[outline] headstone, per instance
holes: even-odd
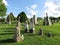
[[[21,27],[20,18],[20,17],[19,15],[18,22],[18,26]]]
[[[46,17],[44,19],[43,25],[52,25],[52,23],[49,17],[48,18],[48,14],[46,12]]]
[[[11,25],[11,19],[9,15],[9,23],[8,21],[9,25]]]
[[[34,24],[38,24],[37,19],[37,18],[34,14],[33,16],[33,20]]]
[[[39,31],[39,35],[43,36],[43,29],[40,29]]]
[[[33,20],[30,22],[30,27],[29,32],[31,33],[35,33],[35,30]]]
[[[26,20],[25,25],[25,32],[29,32],[28,22]]]
[[[7,23],[7,16],[5,19],[5,23]]]
[[[52,33],[50,32],[48,32],[47,35],[48,37],[52,37]]]
[[[15,30],[13,40],[14,38],[14,41],[18,42],[24,40],[24,36],[23,35],[22,36],[20,32],[21,26],[19,20]]]

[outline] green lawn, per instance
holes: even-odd
[[[37,24],[35,27],[36,29],[36,33],[35,34],[25,33],[24,30],[24,26],[22,26],[21,30],[21,34],[25,35],[24,36],[24,40],[20,42],[15,42],[12,40],[13,38],[15,28],[16,24],[9,25],[7,24],[0,24],[0,45],[60,45],[60,23],[55,23],[55,24],[50,26],[46,26],[40,25],[40,22],[38,26]],[[44,34],[44,36],[42,36],[38,35],[40,27],[41,29],[42,27]],[[49,38],[49,36],[48,38],[46,34],[49,32],[51,32],[53,35],[53,37]]]

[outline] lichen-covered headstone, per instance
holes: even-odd
[[[24,40],[24,36],[22,35],[21,35],[20,31],[21,27],[20,22],[19,20],[15,30],[13,40],[14,38],[14,41],[18,42]]]

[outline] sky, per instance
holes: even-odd
[[[28,18],[30,18],[34,15],[36,15],[36,17],[45,17],[47,12],[48,16],[52,16],[56,17],[60,16],[60,0],[3,0],[3,3],[6,5],[7,9],[7,15],[12,12],[14,15],[15,16],[16,16],[23,11],[25,12]]]

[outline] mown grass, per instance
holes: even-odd
[[[4,24],[0,24],[0,45],[60,45],[60,23],[56,23],[50,26],[43,26],[39,21],[39,25],[36,25],[35,27],[36,31],[35,34],[27,33],[24,32],[24,25],[22,25],[21,30],[21,34],[25,35],[24,36],[24,40],[20,42],[14,42],[13,40],[14,32],[16,25],[15,23],[11,25],[6,24],[2,23]],[[37,35],[39,34],[39,29],[42,28],[44,33],[44,36]],[[48,36],[47,38],[47,33],[50,32],[51,32],[53,36],[54,37],[49,38]]]

